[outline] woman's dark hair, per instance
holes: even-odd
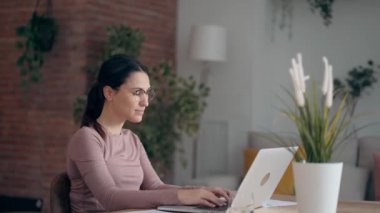
[[[104,105],[105,99],[103,92],[104,86],[109,86],[116,90],[120,87],[131,74],[135,72],[147,72],[147,67],[142,64],[138,61],[132,58],[125,55],[115,55],[106,60],[102,64],[95,83],[88,93],[86,106],[81,123],[81,127],[86,126],[91,126],[100,134],[102,138],[105,138],[105,133],[101,126],[97,121],[97,119],[100,115],[102,111]]]

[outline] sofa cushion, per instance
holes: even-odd
[[[294,179],[293,175],[292,164],[289,164],[288,168],[287,169],[283,175],[279,183],[274,192],[274,194],[289,195],[293,195],[295,194],[294,189]],[[253,148],[248,148],[244,150],[244,173],[245,175],[247,171],[257,155],[259,151],[259,149]]]
[[[355,138],[351,138],[348,140],[338,145],[333,153],[333,155],[331,161],[334,162],[343,162],[345,166],[346,165],[356,166],[358,153],[358,143],[356,139]]]
[[[380,152],[378,152],[373,154],[374,162],[374,173],[373,171],[374,182],[375,200],[380,201]]]
[[[365,167],[371,170],[372,170],[374,164],[373,163],[373,153],[376,152],[380,152],[380,137],[377,137],[369,136],[367,137],[363,137],[359,138],[358,143],[359,149],[358,166],[363,167]]]
[[[365,168],[362,168],[344,164],[342,173],[341,184],[340,190],[339,199],[346,200],[364,200],[365,196],[367,182],[369,175],[369,170]]]
[[[259,149],[255,148],[246,148],[244,151],[244,176],[247,173],[250,166],[257,155],[259,151]]]
[[[274,194],[291,195],[295,195],[294,177],[293,172],[292,163],[290,163],[288,167],[282,177],[278,185],[275,190]]]

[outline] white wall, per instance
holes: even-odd
[[[323,78],[323,64],[321,60],[321,56],[327,56],[334,69],[334,76],[339,77],[346,76],[348,70],[357,65],[364,65],[369,58],[380,64],[380,28],[378,22],[380,18],[380,0],[355,0],[335,1],[332,24],[328,27],[323,26],[321,17],[317,14],[312,14],[305,0],[293,0],[292,27],[280,30],[278,26],[280,9],[276,6],[279,0],[179,0],[177,32],[177,70],[183,76],[192,75],[198,78],[201,67],[199,63],[189,59],[187,52],[191,27],[198,24],[215,24],[224,26],[227,30],[227,62],[211,63],[211,74],[209,78],[211,93],[208,99],[208,107],[203,116],[203,123],[218,122],[227,123],[228,129],[226,144],[220,143],[228,148],[222,160],[220,155],[211,155],[219,149],[209,150],[210,155],[199,156],[201,162],[215,162],[227,160],[225,172],[232,174],[240,174],[242,170],[243,159],[242,152],[247,143],[247,131],[258,130],[289,131],[294,129],[290,123],[280,115],[276,107],[281,106],[276,95],[283,95],[281,86],[291,87],[288,71],[290,64],[290,59],[299,52],[303,53],[305,72],[318,81]],[[370,96],[363,98],[360,102],[357,110],[371,112],[366,121],[358,122],[357,126],[367,122],[380,122],[380,86],[378,82]],[[191,163],[188,168],[184,169],[177,164],[175,179],[177,183],[186,183],[190,176]],[[359,134],[370,135],[378,135],[379,125],[375,125],[364,130]],[[190,162],[192,149],[190,141],[185,141],[186,156]],[[278,21],[273,21],[276,16]],[[201,144],[208,141],[200,141]]]

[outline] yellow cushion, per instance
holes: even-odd
[[[290,164],[284,174],[275,190],[274,194],[290,195],[294,195],[294,180],[292,168],[292,164]],[[257,155],[259,149],[252,148],[248,148],[244,150],[244,173],[245,175],[250,166]]]

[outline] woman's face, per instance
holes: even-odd
[[[145,109],[149,104],[149,98],[147,93],[150,89],[150,83],[148,75],[145,72],[140,71],[136,72],[133,72],[119,88],[118,90],[113,90],[112,95],[111,93],[112,98],[108,101],[112,111],[118,118],[122,118],[126,121],[137,123],[142,121],[143,116]]]

